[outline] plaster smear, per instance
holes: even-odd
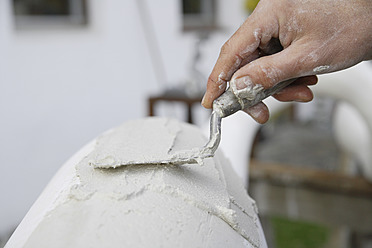
[[[96,168],[114,168],[123,165],[151,163],[158,164],[164,161],[171,160],[170,152],[172,152],[176,137],[180,131],[180,126],[176,124],[176,122],[169,119],[163,119],[161,120],[153,118],[145,122],[141,121],[129,121],[124,127],[116,129],[115,131],[109,131],[97,140],[97,148],[92,155],[92,160],[89,162]],[[157,125],[161,128],[156,128]]]
[[[210,155],[210,150],[202,148],[201,142],[195,142],[192,136],[187,136],[183,137],[184,142],[175,142],[181,134],[180,126],[177,121],[169,119],[164,119],[160,120],[155,118],[150,118],[145,123],[138,121],[128,122],[124,128],[120,128],[113,132],[109,132],[102,136],[97,143],[97,147],[96,151],[92,156],[93,159],[89,162],[96,168],[114,168],[125,165],[163,164],[184,164],[192,162],[203,165],[203,158]],[[208,141],[203,140],[204,144]]]
[[[327,72],[330,68],[330,66],[328,65],[322,65],[324,66],[319,66],[313,69],[313,72],[316,73],[323,73]]]
[[[114,169],[109,167],[119,165],[123,159],[130,160],[139,153],[152,158],[158,156],[157,152],[168,152],[171,148],[175,150],[204,145],[206,139],[196,127],[173,120],[160,118],[149,118],[128,122],[98,138],[94,149],[74,165],[74,177],[78,180],[71,180],[69,192],[56,199],[52,209],[47,212],[28,237],[23,247],[251,247],[265,247],[265,242],[261,235],[255,202],[248,196],[238,177],[222,154],[218,150],[214,158],[205,159],[203,166],[193,164],[180,166],[170,165],[129,165]],[[123,140],[136,144],[128,148],[124,146],[116,147]],[[103,167],[106,162],[108,169],[94,169],[95,161]],[[140,135],[136,130],[140,128],[147,131]],[[144,148],[139,146],[144,143],[152,144]],[[140,151],[133,150],[133,147],[140,147]],[[12,237],[14,241],[18,237]]]
[[[254,85],[251,80],[250,77],[246,76],[245,77],[237,78],[233,78],[230,83],[233,92],[237,97],[239,102],[243,109],[244,107],[244,103],[242,99],[254,100],[264,89],[264,87],[260,84],[258,84]]]

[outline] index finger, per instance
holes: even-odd
[[[227,83],[235,72],[242,66],[259,57],[259,53],[258,48],[263,38],[270,40],[274,32],[272,30],[264,29],[263,26],[256,25],[253,15],[252,17],[247,19],[243,24],[222,47],[216,63],[208,79],[207,85],[207,89],[202,101],[202,105],[207,108],[211,108],[213,101],[225,91]],[[266,34],[264,38],[262,35]]]

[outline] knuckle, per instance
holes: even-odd
[[[207,81],[208,85],[212,85],[216,84],[217,81],[216,81],[215,77],[214,77],[211,75],[209,76]]]
[[[281,75],[280,77],[281,72],[275,67],[269,65],[269,64],[267,65],[260,65],[257,67],[257,71],[256,75],[257,79],[257,83],[259,83],[263,85],[266,88],[270,87],[279,82]]]
[[[231,53],[232,49],[231,39],[230,39],[224,43],[220,50],[220,55],[223,55]]]

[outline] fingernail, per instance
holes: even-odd
[[[240,90],[252,85],[253,84],[251,78],[248,76],[244,76],[246,77],[234,78],[233,78],[231,83],[234,85],[237,90]]]
[[[246,77],[237,78],[232,80],[231,84],[231,88],[233,92],[238,98],[252,100],[256,98],[257,94],[263,90],[263,86],[259,84],[255,85],[252,82],[250,77],[248,76],[244,76]]]
[[[202,99],[201,104],[201,105],[205,107],[205,102],[206,94],[205,93]]]
[[[300,102],[308,102],[312,100],[313,98],[313,94],[310,92],[311,93],[307,92],[299,92],[296,94],[296,98],[295,101]]]

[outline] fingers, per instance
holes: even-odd
[[[313,85],[317,84],[318,80],[318,77],[315,75],[309,75],[311,76],[307,76],[299,78],[293,83],[296,84],[305,84],[310,86]]]
[[[297,52],[296,46],[291,46],[275,54],[258,58],[250,63],[239,69],[233,76],[230,83],[235,84],[237,89],[241,89],[245,88],[251,84],[257,85],[258,84],[262,85],[265,89],[269,88],[280,82],[285,80],[302,76],[303,69],[299,63],[299,56]]]
[[[222,48],[218,59],[208,79],[207,85],[207,89],[206,93],[203,98],[202,105],[207,108],[211,108],[212,102],[224,92],[226,88],[227,82],[230,81],[231,77],[236,70],[239,69],[242,64],[247,64],[258,57],[259,55],[258,51],[254,51],[250,54],[243,57],[239,51],[239,45],[233,43],[235,42],[232,37]]]
[[[302,77],[297,80],[290,85],[285,88],[281,91],[273,96],[275,98],[280,101],[288,101],[307,102],[313,100],[313,94],[311,90],[310,90],[308,86],[317,84],[318,78],[315,76],[305,76],[307,77]],[[242,110],[247,113],[257,122],[261,124],[266,123],[269,119],[269,111],[267,106],[262,102],[261,102],[251,107],[246,109]]]
[[[203,98],[202,105],[207,108],[211,108],[213,101],[225,91],[227,81],[229,81],[234,73],[243,65],[245,65],[259,57],[260,53],[258,48],[261,43],[271,39],[271,36],[276,32],[275,25],[268,25],[268,28],[263,28],[266,26],[261,22],[258,26],[254,20],[248,18],[247,20],[224,45],[221,49],[219,57],[208,79],[206,93]]]
[[[291,45],[285,49],[272,55],[261,57],[242,67],[234,74],[230,82],[231,87],[234,93],[237,97],[244,98],[251,95],[254,90],[258,88],[268,89],[280,82],[288,79],[295,78],[311,74],[313,70],[309,69],[313,65],[299,63],[301,54],[306,53],[306,48],[294,45]],[[304,101],[308,101],[312,99],[312,92],[303,84],[298,83],[288,88],[282,95],[278,94],[277,97],[287,101],[291,100]],[[311,83],[316,83],[316,78],[311,77],[304,80],[310,80]],[[300,91],[296,93],[296,89]],[[290,99],[292,95],[293,99]]]
[[[269,111],[267,106],[262,102],[259,103],[249,108],[242,110],[247,113],[257,122],[261,124],[263,124],[268,121],[269,117]]]
[[[277,100],[286,102],[291,101],[304,102],[308,102],[312,100],[313,98],[313,94],[311,90],[308,86],[311,85],[315,85],[317,82],[318,78],[315,76],[306,76],[308,77],[304,77],[300,78],[284,89],[278,93],[272,96]]]

